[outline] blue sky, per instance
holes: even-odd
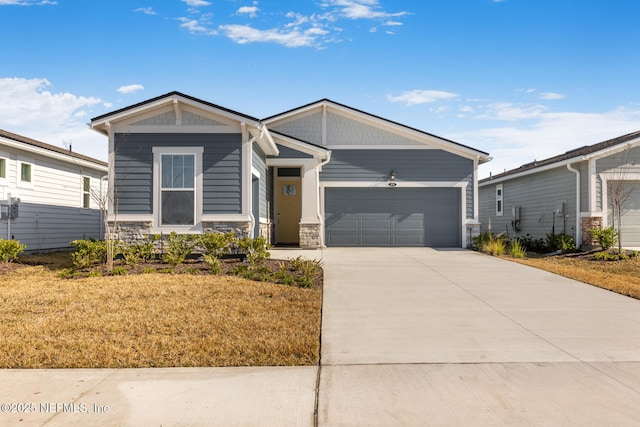
[[[88,129],[86,123],[95,116],[175,90],[260,118],[326,98],[489,152],[494,160],[480,168],[481,177],[640,129],[640,1],[621,0],[233,0],[0,0],[0,128],[59,146],[71,143],[75,151],[106,160],[106,138]]]

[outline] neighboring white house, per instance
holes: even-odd
[[[101,210],[91,193],[98,195],[107,172],[107,163],[0,129],[0,239],[16,239],[27,245],[27,251],[43,251],[70,247],[69,242],[75,239],[88,238],[102,238],[102,227]]]

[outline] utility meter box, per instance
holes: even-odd
[[[520,206],[512,206],[512,219],[519,221],[520,219]]]
[[[11,205],[7,204],[4,204],[0,205],[0,219],[14,219],[18,218],[19,212],[19,207],[17,204]]]

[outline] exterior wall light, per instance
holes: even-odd
[[[391,170],[389,177],[390,182],[391,181],[395,181],[396,179],[396,174],[394,170]]]

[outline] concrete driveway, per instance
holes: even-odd
[[[469,251],[468,250],[402,249],[330,249],[324,251],[325,275],[321,377],[319,399],[319,425],[594,425],[638,425],[640,421],[640,301],[534,269]]]

